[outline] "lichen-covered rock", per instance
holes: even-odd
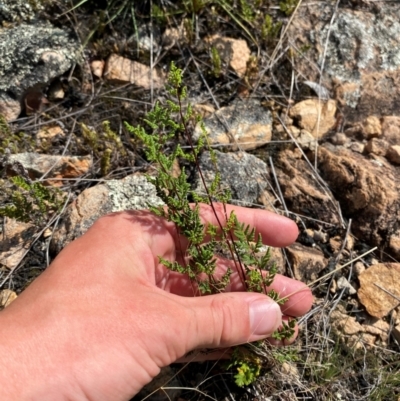
[[[0,26],[5,22],[15,22],[28,21],[32,20],[35,16],[35,12],[43,8],[39,1],[31,2],[24,0],[1,0],[0,5]]]
[[[232,203],[244,206],[249,206],[255,203],[259,203],[259,201],[266,191],[267,185],[268,171],[266,163],[256,157],[245,152],[229,153],[223,153],[215,150],[216,160],[216,167],[211,159],[209,152],[205,152],[201,155],[199,163],[207,186],[209,187],[214,179],[217,170],[221,176],[221,187],[230,190],[232,195]],[[197,187],[196,191],[204,195],[205,193],[204,187],[198,174],[196,175]]]
[[[298,50],[306,46],[310,49],[296,59],[296,69],[309,81],[319,83],[336,94],[347,121],[356,121],[371,114],[386,115],[397,114],[400,97],[400,49],[398,45],[400,34],[400,6],[398,2],[385,2],[376,7],[367,7],[367,10],[355,10],[343,6],[335,10],[335,4],[327,2],[317,2],[298,9],[287,34]],[[321,70],[323,66],[323,73],[321,82]]]
[[[1,93],[0,91],[0,115],[2,115],[5,119],[8,122],[12,121],[18,118],[18,117],[21,112],[21,105],[20,101],[15,99],[15,98],[10,97],[7,93]]]
[[[60,184],[63,178],[76,178],[85,174],[88,172],[92,165],[92,156],[69,156],[49,155],[33,153],[17,153],[9,156],[8,163],[20,163],[25,168],[32,179],[40,178],[44,175],[48,178],[56,178],[61,181],[50,181],[51,184],[55,185]]]
[[[272,132],[272,120],[271,113],[260,105],[259,101],[239,101],[235,102],[231,105],[220,109],[204,120],[204,124],[210,145],[227,145],[231,144],[230,149],[235,150],[239,148],[242,150],[248,150],[257,148],[266,144],[271,140]],[[198,123],[192,136],[196,141],[201,136],[201,128]]]
[[[11,28],[0,30],[0,98],[6,93],[19,102],[27,89],[35,87],[37,90],[48,83],[54,78],[61,75],[71,68],[73,64],[79,61],[79,44],[76,38],[69,32],[44,22],[39,22],[29,25],[24,23]]]
[[[82,235],[90,228],[97,219],[109,213],[127,210],[139,210],[148,209],[149,205],[155,206],[162,205],[162,201],[157,197],[155,187],[147,181],[145,177],[138,175],[132,175],[120,180],[111,180],[103,184],[88,189],[82,192],[72,204],[68,207],[60,224],[55,231],[51,245],[52,251],[56,253],[60,252],[68,243]]]

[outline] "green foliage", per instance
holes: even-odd
[[[264,19],[264,21],[261,28],[261,39],[271,41],[277,37],[280,31],[282,26],[282,22],[278,22],[274,23],[272,18],[270,15],[266,15]]]
[[[239,387],[243,387],[248,385],[255,381],[260,374],[262,366],[260,358],[256,355],[243,347],[236,347],[233,353],[229,364],[227,369],[234,369],[238,372],[234,376],[235,382]]]
[[[284,0],[280,2],[279,5],[280,10],[288,16],[292,14],[296,7],[298,3],[298,0]]]
[[[213,46],[211,49],[212,69],[212,73],[214,77],[218,78],[221,74],[222,63],[221,60],[219,53],[216,47]]]
[[[20,176],[10,177],[9,187],[5,187],[9,201],[6,205],[0,208],[0,216],[4,216],[15,219],[22,222],[32,222],[39,225],[46,222],[50,216],[59,211],[63,203],[61,192],[54,187],[46,187],[39,182],[31,182]]]
[[[287,323],[283,322],[282,323],[282,327],[273,333],[272,337],[277,340],[281,341],[293,337],[293,336],[295,332],[296,320],[294,319],[289,319]]]
[[[31,150],[34,146],[34,141],[31,135],[27,135],[22,132],[14,133],[4,117],[0,113],[0,154],[4,154],[7,148],[12,153],[16,153]]]
[[[81,126],[81,132],[85,143],[90,149],[96,157],[100,159],[100,172],[102,176],[108,175],[113,165],[113,158],[122,157],[122,158],[127,157],[127,152],[124,145],[121,140],[120,136],[111,129],[109,121],[103,121],[101,129],[99,132],[82,123]]]
[[[147,114],[145,121],[147,127],[126,125],[128,131],[143,143],[145,155],[150,162],[157,163],[157,176],[147,176],[148,181],[154,185],[158,195],[168,207],[151,207],[154,213],[174,223],[178,229],[179,234],[189,240],[185,255],[179,255],[184,264],[160,258],[160,262],[170,270],[187,275],[203,294],[214,294],[223,291],[230,282],[232,270],[228,269],[222,276],[217,274],[217,255],[229,255],[247,290],[264,293],[278,299],[278,294],[268,290],[274,279],[277,270],[275,266],[270,264],[270,252],[261,253],[263,244],[261,235],[256,233],[255,229],[239,221],[233,211],[229,216],[225,208],[230,199],[230,193],[221,189],[221,177],[217,169],[217,163],[215,153],[210,148],[211,159],[216,169],[213,181],[206,185],[198,160],[199,153],[206,147],[207,137],[204,128],[197,144],[193,144],[187,124],[193,119],[193,112],[190,104],[185,110],[182,106],[186,98],[186,89],[182,84],[182,71],[172,64],[169,75],[168,90],[170,97],[163,105],[156,103],[153,110]],[[238,370],[236,381],[240,386],[250,384],[260,373],[260,364],[256,357],[248,356],[244,359],[235,358],[233,364]],[[205,187],[206,196],[199,195],[190,187],[184,167],[178,177],[171,174],[175,159],[182,159],[195,165]],[[214,202],[222,202],[225,212],[224,223],[216,215],[217,225],[203,223],[200,216],[200,203],[209,204],[214,210]],[[290,322],[276,333],[276,338],[284,339],[293,336],[294,322]],[[181,136],[185,137],[191,145],[189,151],[185,152],[177,141]]]
[[[252,8],[248,1],[244,0],[240,0],[240,4],[241,14],[244,20],[248,21],[250,22],[254,20],[255,16],[255,11],[253,7]]]

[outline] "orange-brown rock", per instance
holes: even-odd
[[[323,101],[316,98],[301,101],[291,108],[289,113],[290,117],[297,119],[300,127],[311,133],[314,138],[320,139],[330,130],[336,125],[336,102],[333,100]]]
[[[4,223],[4,230],[2,234],[2,239],[0,242],[0,266],[2,265],[11,270],[18,266],[22,259],[25,255],[33,241],[34,235],[37,231],[34,225],[30,223],[17,222],[15,219],[5,218]]]
[[[385,316],[400,303],[400,263],[389,263],[385,264],[381,263],[371,266],[359,275],[360,287],[358,291],[358,297],[360,301],[366,308],[369,314],[374,317],[381,318]]]
[[[365,331],[366,332],[375,335],[380,338],[383,342],[387,342],[390,332],[390,326],[388,323],[381,319],[375,318],[370,318],[363,322],[363,327]]]
[[[296,149],[292,151],[288,149],[280,151],[275,161],[275,168],[280,187],[288,209],[295,213],[309,216],[321,220],[328,221],[333,224],[338,224],[339,222],[337,207],[333,194],[317,180],[315,174]]]
[[[104,70],[105,64],[106,63],[102,60],[93,60],[90,65],[91,71],[93,75],[99,78],[102,78]]]
[[[153,88],[160,88],[164,86],[165,82],[165,77],[158,69],[154,68],[153,70],[148,66],[114,54],[112,54],[107,60],[103,77],[110,81],[121,83],[131,83],[148,90],[153,84]]]
[[[17,294],[13,291],[9,289],[5,289],[1,291],[0,292],[0,309],[2,309],[6,307],[12,303],[17,297]]]
[[[399,225],[400,201],[399,193],[400,183],[399,175],[393,166],[383,158],[376,160],[371,160],[357,153],[341,148],[332,147],[327,144],[318,148],[318,166],[323,177],[340,203],[343,213],[347,216],[353,218],[352,230],[355,235],[362,237],[374,245],[379,245],[386,242],[387,234],[396,231]]]
[[[52,126],[41,128],[37,134],[36,137],[41,140],[46,140],[50,141],[55,138],[64,136],[64,132],[62,128],[58,125],[54,125],[56,126]]]
[[[294,273],[295,278],[305,283],[310,283],[318,278],[320,272],[326,267],[327,263],[322,252],[314,248],[307,247],[298,243],[295,243],[286,249],[289,261]]]
[[[377,138],[373,138],[369,140],[364,149],[365,153],[372,153],[379,156],[385,156],[389,148],[389,143],[383,139]]]
[[[364,137],[368,139],[373,138],[380,137],[382,134],[382,129],[380,119],[376,116],[369,116],[363,121],[362,126],[362,132]]]
[[[388,148],[386,156],[388,160],[392,162],[393,164],[400,165],[400,145],[393,145]]]
[[[390,144],[395,145],[400,145],[400,117],[396,116],[386,116],[382,118],[382,130],[383,136]]]
[[[250,57],[251,53],[249,48],[245,40],[226,37],[223,37],[219,35],[215,35],[205,38],[205,42],[216,48],[222,61],[229,65],[234,72],[240,77],[243,77],[246,71],[248,61]]]

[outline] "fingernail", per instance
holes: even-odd
[[[281,325],[282,321],[282,314],[278,304],[268,299],[258,299],[250,303],[249,307],[250,323],[252,336],[259,336],[268,337]]]

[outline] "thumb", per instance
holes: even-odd
[[[208,348],[226,347],[259,340],[269,337],[282,324],[282,314],[278,304],[268,297],[262,294],[236,292],[238,293],[226,293],[188,299],[194,312],[194,317],[191,324],[187,324],[190,350],[201,347]]]

